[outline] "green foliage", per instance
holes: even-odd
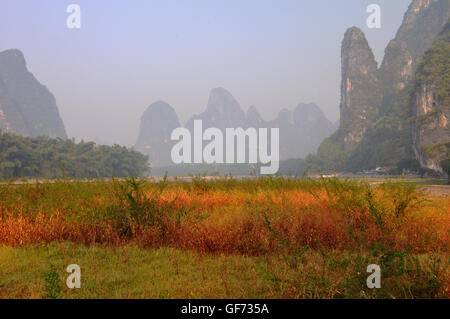
[[[346,281],[347,286],[341,288],[347,288],[346,297],[360,297],[362,294],[371,296],[375,298],[394,298],[400,288],[408,298],[426,298],[432,296],[438,298],[443,296],[438,295],[442,285],[441,279],[444,272],[445,263],[432,255],[426,265],[422,263],[418,257],[408,252],[394,250],[383,248],[374,248],[371,252],[369,258],[357,263],[361,270],[361,276],[356,275],[350,280]],[[365,285],[366,278],[368,274],[364,271],[366,266],[369,261],[379,264],[381,269],[382,285],[382,289],[374,289],[369,291]],[[407,283],[408,277],[411,282]]]
[[[436,96],[436,100],[442,105],[450,106],[450,23],[447,23],[435,42],[433,44],[427,51],[422,61],[418,67],[416,75],[416,87],[419,87],[423,84],[433,84]]]
[[[396,89],[393,85],[397,81],[399,64],[402,60],[401,57],[407,54],[401,46],[391,47],[385,58],[393,63],[389,69],[384,69],[379,75],[379,79],[383,88],[382,93],[383,97],[379,107],[379,113],[370,117],[372,124],[366,131],[363,139],[356,148],[347,154],[342,152],[342,148],[337,137],[343,130],[356,126],[359,120],[347,116],[342,119],[339,132],[323,142],[317,154],[309,156],[306,160],[306,169],[325,172],[350,171],[354,172],[366,169],[372,169],[378,166],[395,166],[403,159],[409,159],[411,162],[414,157],[413,148],[413,123],[416,127],[426,125],[431,122],[436,123],[436,119],[450,103],[450,23],[447,23],[434,43],[426,52],[423,59],[416,69],[415,77],[406,83],[405,87],[401,90]],[[424,85],[428,85],[433,90],[435,103],[433,110],[425,115],[416,116],[414,112],[416,93]],[[438,157],[447,152],[441,149],[443,145],[428,145],[424,150],[429,157]],[[369,101],[376,104],[377,99],[374,95]],[[367,89],[359,87],[367,96]],[[359,100],[352,100],[353,104],[360,102]],[[373,94],[379,94],[374,90]]]
[[[56,269],[55,265],[51,264],[49,271],[48,270],[45,274],[45,293],[42,297],[42,298],[49,299],[59,299],[60,297],[61,290],[60,283],[60,277]]]
[[[304,171],[310,172],[314,172],[329,173],[336,172],[344,169],[347,160],[350,154],[344,150],[340,144],[336,141],[337,137],[336,134],[324,140],[319,147],[317,154],[309,155],[305,160],[304,167]]]
[[[88,247],[67,242],[29,247],[5,247],[0,257],[3,283],[10,283],[0,290],[0,298],[40,298],[44,293],[41,269],[35,265],[44,264],[56,256],[67,256],[92,270],[83,274],[83,289],[62,289],[61,299],[109,299],[113,298],[136,299],[194,298],[291,299],[318,298],[322,299],[337,298],[387,298],[392,299],[437,298],[448,299],[443,287],[439,293],[438,287],[442,287],[448,281],[445,270],[449,267],[448,253],[435,254],[411,255],[378,249],[371,252],[345,251],[330,251],[326,254],[310,249],[304,253],[305,262],[293,268],[279,255],[256,257],[237,255],[229,255],[221,256],[173,249],[167,247],[156,249],[140,249],[134,245],[127,245],[119,248],[95,246]],[[369,275],[366,271],[368,264],[377,264],[381,266],[381,289],[369,289],[366,284],[366,280]],[[67,265],[63,257],[54,261],[57,268],[63,270]]]
[[[400,174],[404,172],[404,171],[408,171],[421,172],[421,168],[420,164],[417,160],[409,158],[402,158],[397,164],[397,173]]]
[[[77,143],[73,140],[52,139],[47,137],[28,138],[10,134],[4,134],[0,132],[0,179],[7,179],[25,177],[59,178],[66,177],[81,178],[85,177],[98,178],[102,177],[143,175],[148,171],[147,157],[137,152],[118,145],[110,146],[99,146],[92,142],[83,142]]]
[[[450,158],[447,158],[441,161],[441,165],[445,173],[447,174],[448,178],[448,183],[450,186]]]
[[[167,174],[162,181],[158,183],[150,183],[144,180],[139,180],[134,177],[120,181],[114,181],[114,193],[117,201],[105,208],[106,217],[113,221],[120,234],[129,238],[133,236],[137,227],[157,226],[162,237],[166,231],[164,221],[165,218],[174,218],[179,223],[182,217],[188,213],[188,209],[184,207],[175,207],[176,197],[162,206],[160,199],[164,191],[169,186]]]
[[[444,159],[441,163],[441,165],[444,171],[448,174],[450,174],[450,158],[446,158],[448,159]]]

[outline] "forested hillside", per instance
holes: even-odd
[[[75,177],[79,178],[88,177],[93,178],[106,177],[139,176],[145,174],[148,169],[148,157],[138,152],[118,145],[110,146],[99,146],[92,142],[83,142],[77,143],[73,140],[53,139],[46,137],[39,137],[33,138],[4,133],[0,133],[0,179],[7,179],[25,177],[41,177],[46,178]]]
[[[423,60],[419,66],[417,71],[414,85],[413,106],[413,111],[415,116],[415,120],[413,124],[413,146],[415,154],[421,165],[427,169],[440,172],[445,170],[441,162],[450,158],[450,125],[449,121],[450,117],[450,23],[448,23],[435,42],[426,53]]]

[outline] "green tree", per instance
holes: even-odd
[[[450,158],[447,158],[441,161],[441,165],[445,173],[447,174],[448,178],[448,183],[450,186]]]
[[[144,176],[149,171],[148,157],[132,149],[117,145],[111,146],[97,145],[91,142],[83,142],[77,143],[72,139],[53,139],[46,137],[39,137],[33,138],[20,136],[12,134],[4,134],[0,132],[0,179],[27,177],[59,178],[64,177],[81,178],[85,177],[96,178],[116,176],[117,177]]]

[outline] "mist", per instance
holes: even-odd
[[[382,9],[382,28],[370,29],[366,26],[367,6],[375,1],[335,1],[331,0],[309,1],[211,1],[201,0],[185,2],[177,1],[134,1],[132,5],[127,1],[50,1],[3,0],[0,6],[0,51],[12,48],[23,50],[30,71],[54,94],[69,137],[111,144],[134,145],[138,134],[140,116],[153,101],[163,100],[174,107],[183,124],[194,114],[201,113],[205,108],[211,88],[223,87],[230,91],[246,111],[251,106],[255,106],[266,121],[273,119],[282,108],[292,109],[300,102],[313,102],[320,106],[330,120],[337,121],[339,116],[340,64],[340,46],[345,30],[354,25],[361,28],[366,35],[379,63],[382,59],[386,45],[393,38],[410,0],[376,1]],[[81,7],[82,20],[81,29],[70,29],[66,27],[67,5],[77,3]]]

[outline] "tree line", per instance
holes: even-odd
[[[92,142],[82,142],[76,143],[74,139],[54,139],[47,137],[26,137],[0,132],[0,179],[9,179],[25,177],[30,178],[89,178],[142,176],[149,172],[148,157],[132,149],[117,145],[112,146],[98,145]]]

